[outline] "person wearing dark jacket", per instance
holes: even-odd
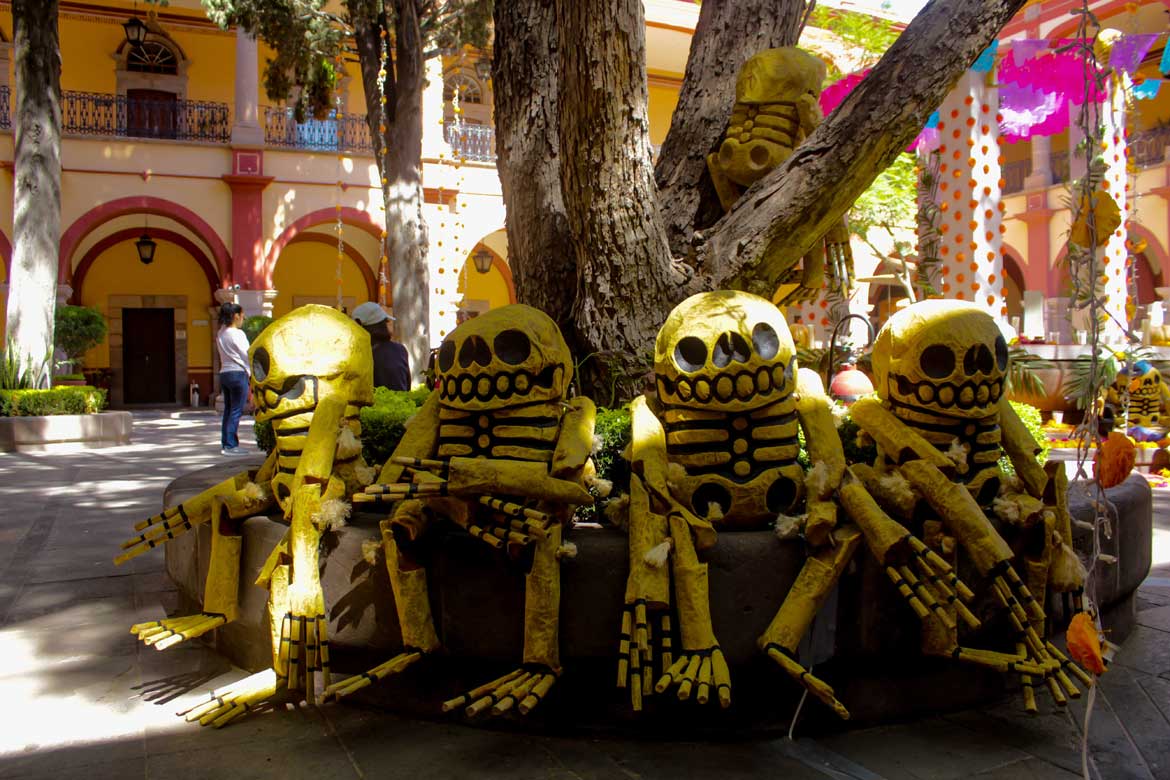
[[[366,302],[356,307],[351,317],[370,334],[373,354],[373,378],[375,387],[386,387],[392,390],[410,390],[411,377],[408,354],[404,346],[393,340],[393,323],[395,318],[387,314],[377,302]]]

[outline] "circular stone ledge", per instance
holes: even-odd
[[[132,430],[132,414],[126,411],[108,411],[94,414],[37,416],[0,417],[0,452],[54,452],[82,448],[103,448],[129,444]]]
[[[647,700],[653,718],[632,716],[626,694],[615,689],[617,647],[628,560],[625,534],[610,528],[575,528],[567,537],[579,547],[577,557],[562,560],[560,643],[564,672],[546,703],[525,720],[535,729],[635,729],[642,733],[734,734],[785,729],[802,690],[759,652],[755,642],[774,615],[805,559],[801,542],[779,540],[769,531],[720,533],[718,544],[708,554],[712,620],[732,672],[733,704],[729,711],[677,702],[671,693]],[[863,545],[818,615],[799,657],[833,686],[858,723],[872,723],[979,705],[1003,695],[1006,677],[978,667],[920,655],[920,626]],[[517,667],[522,655],[524,578],[487,547],[463,532],[440,536],[427,563],[432,611],[444,651],[391,680],[382,681],[355,698],[386,708],[426,716],[437,716],[440,702]],[[360,672],[391,657],[402,646],[390,582],[380,555],[372,565],[362,557],[362,542],[379,539],[378,523],[384,514],[356,512],[346,527],[323,536],[321,577],[330,619],[329,631],[335,676]],[[1133,593],[1149,571],[1152,521],[1151,489],[1139,474],[1106,494],[1115,512],[1112,537],[1103,541],[1103,551],[1118,558],[1117,564],[1098,563],[1098,593],[1113,640],[1118,642],[1133,626]],[[265,590],[253,584],[258,571],[287,528],[279,519],[260,516],[245,520],[239,620],[213,632],[212,644],[235,663],[253,671],[271,666]],[[204,525],[166,544],[166,569],[180,591],[183,615],[199,609],[210,550],[210,529]],[[163,502],[170,507],[240,469],[235,462],[194,472],[170,483]],[[838,722],[827,709],[810,700],[801,719],[810,728],[835,728]],[[1091,506],[1074,485],[1069,506],[1075,519],[1090,520]],[[1078,530],[1074,542],[1079,550],[1089,549],[1089,532]]]

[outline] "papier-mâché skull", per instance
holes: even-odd
[[[540,310],[521,304],[513,304],[488,311],[463,323],[447,336],[440,347],[437,358],[438,386],[441,404],[469,410],[491,410],[564,398],[572,376],[572,360],[567,346],[554,321]]]
[[[981,308],[971,303],[952,300],[927,300],[912,305],[892,316],[878,334],[873,351],[873,366],[878,396],[894,406],[913,409],[953,418],[981,419],[996,414],[1004,386],[1009,356],[1006,340],[993,318]]]
[[[251,386],[257,421],[281,418],[312,411],[323,398],[337,394],[351,404],[361,406],[373,403],[372,354],[369,334],[342,313],[330,307],[312,304],[300,307],[270,324],[251,345],[249,355],[252,368]]]
[[[659,331],[655,352],[656,383],[659,399],[664,405],[728,411],[746,411],[773,402],[785,391],[791,391],[795,369],[795,348],[785,321],[778,308],[763,298],[743,292],[724,290],[690,296],[673,310]]]
[[[819,121],[819,110],[816,105],[826,73],[825,64],[818,58],[794,47],[764,50],[747,60],[741,69],[736,82],[736,100],[725,137],[718,153],[718,164],[727,178],[746,188],[783,162],[811,130],[809,112],[817,112],[814,122]]]

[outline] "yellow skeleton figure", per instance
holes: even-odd
[[[1046,629],[1042,601],[1047,588],[1065,592],[1080,590],[1084,573],[1071,548],[1071,522],[1067,508],[1067,480],[1061,463],[1042,468],[1034,458],[1039,448],[1004,396],[1009,356],[1006,342],[991,316],[975,305],[953,300],[932,300],[916,303],[893,315],[879,334],[872,354],[878,396],[860,400],[850,409],[854,420],[878,444],[879,461],[874,468],[854,467],[853,472],[878,501],[869,511],[889,511],[907,519],[932,511],[950,539],[935,526],[927,535],[937,543],[931,554],[947,554],[958,543],[981,576],[990,581],[990,595],[1005,607],[1016,634],[1015,654],[960,647],[955,615],[974,628],[978,623],[960,601],[945,600],[937,610],[925,597],[915,609],[923,624],[923,651],[1022,675],[1027,709],[1036,711],[1033,683],[1042,678],[1058,704],[1079,693],[1066,671],[1088,683],[1087,677],[1044,638]],[[1019,543],[1025,579],[1019,577],[1013,562],[1014,552],[987,516],[989,511],[1001,518]],[[1009,456],[1023,491],[1008,485],[997,464],[1003,451]],[[908,576],[904,585],[916,587]]]
[[[1134,363],[1135,375],[1131,380],[1126,372],[1119,373],[1113,387],[1107,392],[1106,401],[1116,407],[1120,406],[1124,390],[1128,392],[1128,402],[1126,409],[1129,427],[1156,429],[1164,427],[1164,413],[1167,402],[1170,398],[1170,389],[1162,379],[1160,371],[1149,361],[1141,360]]]
[[[829,401],[815,372],[797,367],[793,342],[780,311],[765,299],[744,292],[720,291],[689,297],[670,314],[659,333],[655,353],[657,399],[638,398],[632,406],[631,485],[629,512],[630,561],[619,655],[618,687],[629,688],[633,709],[641,709],[643,696],[678,685],[677,696],[707,702],[713,689],[721,707],[731,703],[729,670],[711,626],[706,568],[695,552],[715,544],[716,527],[729,530],[760,528],[805,506],[804,535],[814,548],[776,616],[759,641],[762,652],[842,715],[848,715],[826,684],[812,676],[796,661],[795,650],[863,535],[873,550],[879,543],[896,563],[908,563],[924,545],[887,517],[862,516],[862,532],[851,526],[837,527],[837,508],[832,497],[847,472]],[[671,572],[681,641],[680,654],[674,655],[669,614]],[[798,425],[803,431],[814,469],[806,476],[798,462]],[[654,685],[653,632],[660,631],[662,674]],[[921,571],[932,578],[951,573],[948,567],[920,563]]]
[[[515,707],[525,715],[545,697],[559,675],[559,561],[563,526],[575,505],[593,502],[581,481],[592,448],[595,408],[590,399],[567,397],[573,369],[572,357],[555,323],[539,310],[519,304],[494,309],[462,324],[443,341],[437,356],[438,385],[405,432],[405,436],[373,485],[357,501],[401,501],[382,525],[382,543],[402,632],[404,652],[366,673],[338,683],[327,690],[327,696],[344,696],[382,678],[402,671],[425,655],[441,649],[427,597],[426,572],[410,553],[437,516],[446,518],[527,569],[523,667],[443,704],[444,712],[465,706],[469,717],[488,711],[497,716]]]
[[[361,456],[359,411],[372,402],[372,358],[368,335],[343,314],[327,307],[309,304],[273,322],[251,345],[252,393],[258,421],[272,420],[276,446],[259,471],[242,473],[136,526],[142,533],[125,543],[120,563],[205,522],[212,523],[211,558],[201,614],[135,625],[131,629],[144,643],[162,649],[200,635],[237,617],[242,521],[277,504],[290,528],[285,538],[271,554],[256,584],[268,587],[274,667],[212,694],[209,700],[185,713],[188,720],[222,727],[284,689],[303,691],[306,700],[313,701],[316,672],[329,684],[327,621],[318,570],[318,550],[321,533],[349,516],[348,495],[368,485],[374,475]]]
[[[746,189],[788,159],[796,148],[823,120],[818,98],[826,75],[825,65],[819,58],[793,47],[764,50],[746,61],[737,77],[735,102],[727,131],[718,151],[707,157],[708,170],[724,211],[730,211]],[[824,236],[825,248],[816,247],[804,257],[802,274],[790,270],[787,282],[799,285],[779,303],[785,304],[812,299],[820,292],[824,278],[824,255],[829,256],[831,285],[847,294],[852,286],[852,260],[847,227],[843,221]]]

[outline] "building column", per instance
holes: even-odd
[[[1125,131],[1125,100],[1124,91],[1116,75],[1110,78],[1108,100],[1102,106],[1101,123],[1103,127],[1102,150],[1107,168],[1101,187],[1113,197],[1120,209],[1120,226],[1115,229],[1101,249],[1101,272],[1104,277],[1103,291],[1106,315],[1101,332],[1103,343],[1124,344],[1127,338],[1128,318],[1126,310],[1128,249],[1126,245],[1126,226],[1130,217]]]
[[[987,85],[989,75],[968,70],[940,107],[939,226],[940,240],[939,253],[942,259],[941,289],[945,296],[975,302],[998,320],[1006,319],[1002,255],[1003,213],[1001,165],[998,122],[998,90]]]
[[[245,32],[243,28],[236,27],[235,91],[235,101],[234,122],[231,134],[231,143],[235,146],[264,146],[264,129],[260,120],[258,60],[258,48],[256,39]]]
[[[1030,140],[1031,146],[1031,173],[1024,180],[1024,189],[1046,188],[1052,184],[1051,157],[1051,138],[1047,136],[1032,136]]]
[[[265,266],[264,233],[262,220],[263,208],[263,191],[273,179],[263,175],[263,151],[255,149],[241,150],[233,148],[233,173],[221,177],[230,189],[232,201],[232,260],[231,291],[248,316],[258,315],[271,316],[275,291],[270,289]]]

